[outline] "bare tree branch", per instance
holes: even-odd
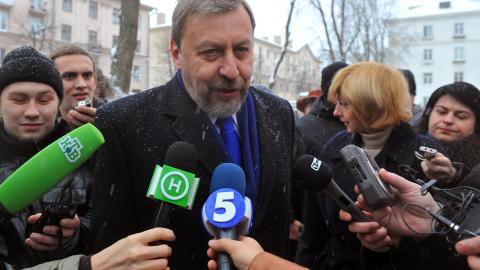
[[[296,0],[290,0],[290,8],[285,28],[285,39],[282,50],[279,57],[276,61],[276,63],[273,72],[269,81],[269,87],[271,90],[274,86],[278,71],[281,64],[288,49],[288,45],[290,41],[290,26],[293,12],[295,5]]]
[[[312,5],[320,12],[322,20],[322,22],[326,37],[328,46],[329,48],[330,61],[334,62],[336,58],[335,56],[334,49],[330,37],[328,24],[326,20],[326,16],[320,2],[320,0],[311,0]]]

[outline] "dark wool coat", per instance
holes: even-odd
[[[89,225],[89,190],[92,178],[92,165],[88,162],[68,176],[54,188],[42,196],[42,198],[34,202],[14,216],[11,217],[0,215],[0,261],[5,261],[11,264],[18,269],[35,265],[44,262],[65,257],[67,255],[76,254],[85,251]],[[80,217],[81,223],[79,231],[70,243],[65,243],[64,250],[60,250],[49,252],[42,252],[34,250],[25,244],[25,229],[27,222],[29,216],[43,211],[45,206],[50,203],[54,203],[73,204],[78,205],[77,209],[77,213]],[[0,183],[7,179],[10,174],[11,174],[35,154],[54,141],[70,131],[65,121],[61,121],[53,133],[39,143],[28,144],[17,141],[5,133],[3,126],[0,126]]]
[[[199,188],[192,210],[174,209],[168,225],[175,233],[177,239],[172,244],[173,254],[169,261],[169,266],[173,269],[205,269],[208,259],[206,255],[207,243],[211,237],[205,231],[201,222],[201,208],[209,194],[210,179],[213,169],[219,164],[228,160],[208,128],[208,120],[198,114],[199,110],[188,94],[175,78],[165,85],[106,104],[97,113],[95,124],[104,135],[106,142],[102,149],[98,152],[93,185],[93,205],[95,205],[92,226],[93,233],[92,250],[96,252],[131,234],[151,228],[159,202],[146,198],[146,193],[156,163],[162,166],[167,148],[176,141],[185,141],[194,145],[200,156],[196,175],[201,178]],[[265,92],[250,88],[255,108],[261,158],[260,181],[254,212],[252,235],[267,251],[286,257],[288,250],[288,211],[290,200],[290,184],[292,164],[293,138],[293,112],[288,102]]]
[[[348,224],[339,219],[339,209],[332,200],[317,192],[307,192],[305,200],[304,221],[304,229],[299,246],[296,259],[298,263],[313,269],[361,269],[360,265],[364,265],[366,269],[438,269],[430,267],[429,258],[420,248],[418,244],[408,240],[403,243],[398,250],[387,253],[374,253],[365,249],[364,256],[360,256],[360,242],[355,235],[348,230]],[[412,127],[405,122],[395,127],[381,152],[374,159],[380,167],[397,174],[407,177],[399,169],[400,164],[409,165],[421,173],[420,161],[415,158],[414,153],[420,146],[426,146],[432,148],[439,149],[439,145],[433,138],[416,134]],[[348,144],[361,145],[361,138],[359,134],[352,134],[342,131],[330,140],[323,149],[320,159],[326,162],[332,170],[335,182],[355,202],[357,195],[354,190],[355,181],[342,159],[339,151]]]
[[[315,100],[309,113],[298,119],[295,124],[296,131],[295,136],[295,143],[294,154],[295,160],[303,154],[310,154],[318,158],[325,143],[337,133],[345,129],[345,125],[337,118],[333,116],[333,109],[328,107],[325,103],[326,101],[321,97]],[[304,197],[304,189],[301,182],[293,178],[292,187],[292,202],[294,214],[294,219],[302,220],[303,205]]]
[[[333,116],[333,110],[327,107],[324,100],[319,97],[312,105],[310,112],[297,120],[295,125],[297,131],[298,139],[297,143],[302,144],[303,142],[303,146],[299,146],[297,157],[302,154],[310,154],[316,156],[320,154],[323,147],[329,139],[330,139],[337,133],[345,129],[345,125],[337,118]]]

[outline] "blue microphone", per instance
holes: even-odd
[[[246,235],[251,227],[252,209],[252,205],[250,199],[245,196],[246,183],[245,182],[245,175],[241,167],[232,163],[223,163],[216,167],[212,175],[210,186],[210,194],[202,208],[202,221],[207,231],[214,237],[219,239],[224,238],[238,240],[239,235]],[[231,259],[227,254],[219,253],[217,256],[217,268],[220,270],[227,270],[234,269]]]

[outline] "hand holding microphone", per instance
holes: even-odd
[[[175,241],[175,234],[171,230],[163,228],[154,228],[149,230],[128,236],[118,241],[112,245],[99,252],[91,257],[91,266],[92,270],[119,270],[162,269],[168,269],[168,258],[172,253],[171,248],[167,245],[159,245],[149,246],[149,243],[156,241]]]
[[[383,180],[392,186],[396,199],[395,204],[371,211],[373,219],[393,232],[403,235],[415,237],[423,236],[431,232],[432,216],[427,213],[424,209],[427,209],[433,213],[438,212],[440,208],[430,194],[422,195],[418,184],[412,182],[400,176],[381,169],[380,174]],[[356,197],[361,208],[368,209],[365,202],[364,195],[360,194]],[[407,207],[403,209],[406,204],[416,205],[422,207],[423,209],[417,207]],[[358,188],[355,188],[356,192],[359,193]]]
[[[350,214],[342,210],[340,212],[340,219],[350,223],[349,230],[353,233],[357,233],[359,239],[365,247],[378,252],[386,251],[399,244],[402,235],[415,237],[424,236],[431,232],[432,217],[422,209],[412,207],[402,208],[407,204],[414,204],[428,209],[432,212],[436,212],[440,209],[430,194],[422,195],[420,191],[420,186],[403,178],[393,173],[390,173],[381,168],[380,175],[383,180],[392,187],[396,200],[395,204],[374,210],[368,210],[371,215],[376,222],[353,222]],[[355,185],[355,190],[358,194],[357,201],[360,207],[364,209],[368,209],[364,196]]]
[[[241,167],[232,163],[224,163],[216,167],[212,175],[210,187],[210,194],[202,209],[202,220],[207,231],[214,237],[219,239],[224,238],[238,240],[239,236],[247,234],[250,227],[252,215],[252,205],[250,199],[244,196],[246,186],[244,173]],[[217,256],[217,266],[219,270],[225,270],[234,269],[230,257],[226,254],[220,252]]]
[[[208,244],[209,244],[209,248],[206,254],[211,258],[215,258],[218,252],[222,252],[230,255],[234,264],[236,268],[240,270],[247,269],[253,260],[259,253],[263,252],[263,249],[260,245],[255,239],[248,237],[243,237],[241,236],[238,241],[224,238],[216,240],[210,240]],[[210,260],[208,263],[208,268],[211,270],[218,269],[216,261]]]

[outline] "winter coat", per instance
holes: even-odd
[[[296,152],[296,158],[303,154],[310,154],[316,156],[320,154],[323,147],[329,139],[333,137],[337,133],[345,129],[344,124],[335,117],[333,115],[333,109],[328,107],[325,100],[320,98],[317,98],[312,105],[312,107],[308,114],[298,119],[295,125],[297,132],[296,143],[303,146],[298,146],[298,150]]]
[[[87,162],[83,166],[76,170],[66,177],[54,188],[45,194],[39,199],[12,217],[4,213],[0,214],[0,260],[8,263],[12,265],[16,268],[22,268],[32,266],[50,260],[62,258],[69,254],[74,254],[83,251],[86,246],[87,235],[89,226],[89,190],[93,172],[91,164]],[[29,216],[38,213],[43,212],[46,206],[53,203],[68,204],[77,205],[77,213],[81,220],[81,225],[75,236],[69,241],[64,243],[64,249],[48,252],[36,251],[25,244],[25,230]],[[54,131],[43,140],[37,143],[26,143],[17,141],[5,132],[4,127],[0,125],[0,183],[2,182],[25,162],[45,147],[68,132],[70,131],[65,121],[60,121]]]
[[[475,166],[480,163],[480,134],[475,133],[475,134],[461,140],[449,142],[440,142],[441,146],[445,149],[445,153],[448,158],[453,162],[456,168],[460,170],[460,172],[456,180],[448,185],[449,186],[465,185],[465,183],[476,188],[480,188],[480,180],[476,181],[470,181],[464,182],[462,179],[466,177]]]
[[[298,248],[296,260],[300,264],[312,269],[340,269],[344,270],[359,269],[442,269],[443,265],[436,265],[432,268],[429,261],[430,257],[413,241],[406,241],[397,249],[387,253],[376,253],[363,248],[361,253],[361,244],[355,235],[348,230],[348,223],[341,221],[338,216],[340,210],[331,199],[318,192],[307,192],[305,200],[304,221],[304,228]],[[418,135],[408,123],[402,123],[395,127],[382,150],[374,159],[381,168],[411,179],[400,170],[399,165],[403,164],[408,165],[421,173],[420,161],[415,158],[414,151],[423,146],[439,149],[437,142],[432,137]],[[349,144],[361,146],[361,137],[358,133],[350,134],[345,131],[339,133],[326,144],[320,157],[332,170],[335,182],[354,202],[358,196],[354,191],[355,180],[342,159],[339,151],[345,146]]]
[[[47,262],[29,268],[25,268],[21,270],[77,270],[79,267],[80,258],[84,255],[74,255],[63,259]]]
[[[94,214],[92,220],[92,252],[96,252],[129,235],[151,228],[160,202],[145,197],[156,164],[162,165],[165,159],[165,154],[169,146],[176,141],[184,141],[193,144],[200,156],[195,175],[200,178],[198,190],[192,210],[174,207],[166,225],[176,233],[176,240],[170,244],[174,251],[168,262],[172,269],[205,269],[207,264],[206,245],[210,237],[206,232],[201,221],[201,208],[210,193],[210,180],[213,171],[220,163],[227,162],[228,158],[217,142],[209,126],[209,120],[199,114],[199,108],[175,78],[165,85],[108,103],[98,110],[95,123],[107,140],[98,153],[94,176],[93,193]],[[250,91],[255,109],[260,155],[260,178],[250,234],[269,252],[285,257],[288,252],[288,226],[294,131],[293,112],[288,102],[251,86]]]
[[[344,124],[335,117],[333,115],[333,109],[329,107],[321,96],[313,102],[312,107],[308,114],[298,119],[295,125],[295,137],[294,160],[295,160],[304,154],[309,154],[318,157],[320,154],[321,150],[328,140],[334,136],[337,133],[345,129]],[[292,186],[292,204],[294,217],[292,219],[302,220],[303,212],[304,188],[301,182],[296,179],[293,179]]]

